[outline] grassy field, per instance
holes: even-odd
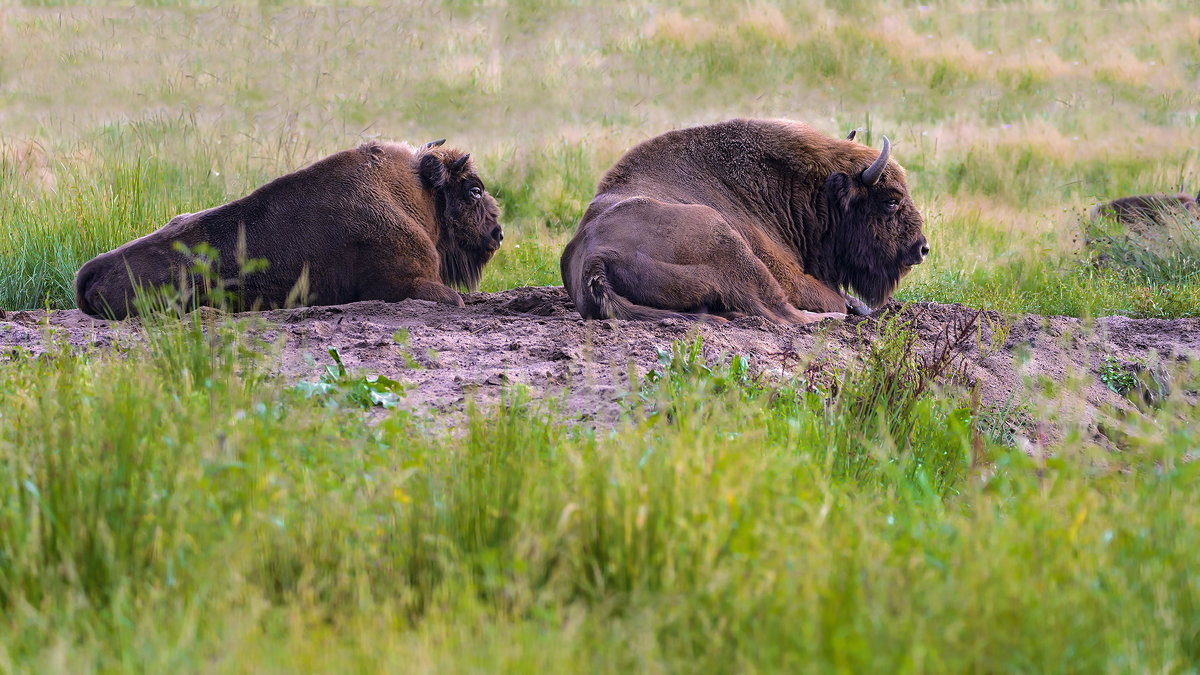
[[[701,3],[676,9],[650,4],[447,3],[389,9],[253,7],[146,9],[3,10],[0,79],[0,221],[0,308],[70,307],[72,273],[90,257],[158,227],[175,214],[221,203],[326,154],[377,136],[418,142],[443,137],[473,152],[502,207],[510,236],[484,278],[485,290],[558,282],[557,257],[605,168],[633,143],[670,128],[740,115],[792,117],[835,135],[858,126],[872,145],[888,134],[925,216],[934,256],[905,283],[900,299],[956,301],[1003,310],[1078,315],[1178,316],[1200,314],[1200,289],[1191,277],[1164,282],[1092,272],[1080,252],[1080,217],[1098,199],[1178,188],[1200,189],[1200,21],[1182,2],[1116,6],[1100,3],[827,7],[817,3]]]
[[[1196,411],[1178,400],[1117,422],[1115,455],[1074,434],[1032,459],[1005,430],[1010,410],[980,410],[964,392],[926,386],[902,352],[903,329],[825,392],[761,380],[739,364],[702,364],[687,345],[628,394],[629,415],[611,429],[572,424],[549,403],[513,391],[504,407],[473,411],[449,430],[413,411],[364,415],[353,392],[373,386],[349,373],[317,397],[265,375],[274,346],[252,344],[237,324],[205,334],[193,318],[151,327],[145,346],[39,358],[16,354],[0,359],[0,672],[592,671],[795,672],[1194,672],[1200,668],[1200,584],[1189,570],[1200,553]],[[1120,195],[1200,187],[1200,23],[1190,2],[1096,3],[601,3],[456,0],[389,7],[0,7],[0,309],[72,307],[72,274],[89,257],[159,227],[175,214],[223,203],[277,175],[369,138],[448,141],[471,151],[504,211],[505,246],[484,273],[483,290],[558,283],[558,256],[602,173],[629,145],[663,130],[735,116],[787,116],[839,136],[858,126],[874,146],[887,133],[926,219],[933,257],[907,278],[898,297],[1042,314],[1200,317],[1200,266],[1179,264],[1167,278],[1136,267],[1096,267],[1081,248],[1081,215],[1091,203]],[[1185,263],[1200,243],[1175,242]]]

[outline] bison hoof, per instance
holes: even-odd
[[[838,312],[829,312],[821,313],[817,312],[801,311],[802,318],[795,323],[804,324],[813,323],[828,319],[844,320],[848,315]]]
[[[867,316],[871,314],[873,310],[860,300],[848,296],[846,305],[848,313],[860,316]]]

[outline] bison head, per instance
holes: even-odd
[[[498,221],[499,211],[496,201],[487,191],[471,163],[469,154],[462,154],[456,151],[434,151],[427,145],[419,160],[419,172],[423,186],[432,194],[439,228],[438,251],[440,256],[442,281],[448,285],[464,286],[472,290],[477,287],[482,268],[499,248],[504,237]]]
[[[902,170],[894,162],[889,164],[890,141],[884,136],[882,151],[875,160],[856,173],[839,172],[831,174],[824,185],[832,236],[829,241],[834,250],[836,284],[853,288],[867,304],[877,306],[885,302],[900,280],[914,266],[924,261],[929,252],[929,246],[922,232],[923,219],[909,195]]]

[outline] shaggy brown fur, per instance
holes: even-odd
[[[1093,207],[1088,214],[1092,218],[1109,217],[1141,231],[1160,222],[1163,217],[1181,216],[1185,213],[1190,213],[1193,218],[1200,218],[1200,194],[1194,197],[1181,191],[1177,194],[1171,195],[1162,193],[1124,197]]]
[[[902,167],[870,148],[848,140],[830,138],[796,121],[740,119],[669,132],[634,147],[607,172],[560,262],[565,287],[583,318],[653,319],[675,317],[760,315],[775,321],[805,323],[822,317],[801,311],[869,313],[870,309],[843,291],[851,287],[870,305],[882,304],[911,267],[923,261],[928,252],[922,218],[908,194]]]
[[[415,150],[406,145],[371,143],[335,154],[260,187],[245,198],[197,213],[177,216],[159,230],[92,259],[80,269],[75,282],[77,306],[88,314],[121,319],[134,312],[134,288],[173,285],[195,289],[201,281],[185,271],[190,261],[174,247],[177,241],[192,248],[203,242],[219,251],[221,282],[248,306],[281,306],[290,301],[326,305],[373,299],[392,301],[415,298],[462,306],[462,299],[451,286],[476,287],[482,269],[503,240],[496,205],[463,152],[441,147],[440,140]],[[238,282],[240,258],[266,258],[270,267]]]

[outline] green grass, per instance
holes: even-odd
[[[1126,451],[1099,464],[1086,440],[1069,436],[1051,459],[1037,460],[993,442],[969,403],[941,387],[918,388],[902,324],[891,324],[867,361],[822,395],[805,382],[771,382],[748,372],[741,360],[707,362],[699,344],[678,344],[659,371],[629,392],[631,416],[609,432],[563,423],[553,411],[512,390],[494,411],[471,410],[459,431],[432,431],[421,417],[399,409],[372,425],[350,407],[322,405],[262,374],[261,349],[236,328],[215,329],[196,316],[189,322],[160,324],[120,359],[104,353],[11,359],[0,365],[0,447],[23,450],[0,453],[0,606],[4,608],[0,647],[7,669],[138,670],[598,670],[826,670],[1186,670],[1200,663],[1196,633],[1200,588],[1187,573],[1196,546],[1195,464],[1183,460],[1194,444],[1194,409],[1170,400],[1154,420],[1128,423]]]
[[[345,372],[323,357],[302,386],[270,375],[277,346],[256,343],[244,324],[216,324],[212,312],[155,320],[124,346],[35,357],[0,349],[0,672],[580,672],[964,672],[1193,672],[1200,668],[1200,587],[1190,570],[1199,550],[1195,411],[1178,392],[1126,415],[1101,411],[1097,422],[1114,447],[1097,448],[1079,420],[1052,420],[1055,401],[1079,383],[1043,383],[985,408],[956,386],[954,362],[920,363],[909,327],[891,319],[853,367],[817,380],[775,380],[689,340],[674,345],[656,372],[634,379],[615,425],[593,427],[515,388],[493,409],[468,408],[459,422],[404,408],[404,382]],[[176,214],[217,205],[334,151],[380,136],[419,143],[442,137],[471,152],[503,210],[505,245],[484,272],[481,290],[559,283],[558,257],[602,173],[632,144],[671,128],[742,115],[792,117],[837,137],[858,126],[873,146],[887,133],[923,214],[934,255],[904,281],[896,297],[1038,314],[1200,317],[1200,288],[1188,248],[1150,258],[1126,233],[1108,233],[1119,265],[1098,265],[1082,245],[1085,209],[1098,198],[1168,190],[1200,180],[1197,24],[1184,3],[1166,0],[1115,7],[1089,0],[1034,7],[1002,3],[604,3],[451,0],[388,9],[255,7],[4,8],[0,21],[0,309],[72,307],[72,275],[86,259],[159,227]],[[1133,397],[1159,375],[1133,353],[1105,359],[1098,380]],[[1076,429],[1045,449],[1024,439],[1045,422]],[[1196,375],[1185,368],[1172,380],[1194,394]]]

